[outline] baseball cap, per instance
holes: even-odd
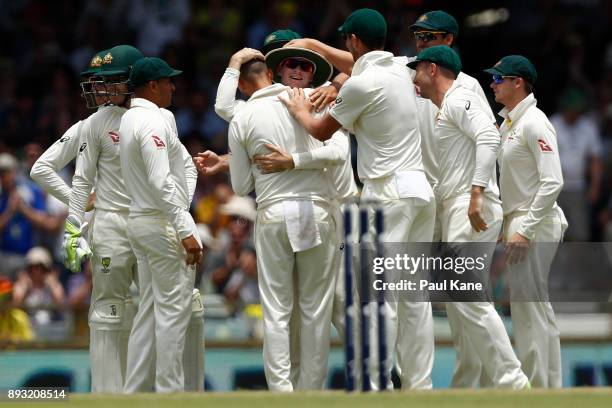
[[[89,63],[88,68],[80,73],[81,76],[87,76],[95,74],[100,71],[104,55],[108,53],[108,50],[103,50],[96,53],[92,58]]]
[[[16,158],[12,155],[8,153],[0,153],[0,171],[13,170],[17,168],[18,164]]]
[[[420,29],[432,31],[442,31],[450,33],[457,37],[459,29],[457,21],[452,15],[440,10],[428,12],[420,16],[414,24],[410,28],[414,31]]]
[[[294,39],[298,39],[302,38],[300,34],[290,29],[281,29],[273,32],[267,35],[264,40],[262,47],[261,52],[265,55],[272,50],[281,47],[285,44]]]
[[[504,57],[500,60],[491,68],[483,70],[485,72],[493,75],[510,76],[515,76],[523,78],[529,83],[534,84],[537,78],[537,73],[534,66],[526,57],[519,55],[510,55]]]
[[[417,55],[416,59],[406,65],[410,68],[415,69],[419,62],[423,61],[427,61],[435,63],[450,70],[458,75],[461,70],[462,66],[460,58],[456,52],[450,47],[443,45],[439,45],[424,49]]]
[[[330,62],[326,60],[323,56],[314,51],[305,48],[289,47],[282,47],[273,50],[266,54],[266,65],[271,69],[274,74],[274,81],[280,84],[281,80],[278,71],[279,64],[288,58],[300,58],[305,59],[313,63],[315,67],[311,86],[315,88],[325,83],[331,76],[333,72],[333,68]]]
[[[135,62],[143,57],[142,52],[136,48],[130,45],[118,45],[108,50],[106,54],[103,55],[102,60],[102,65],[97,75],[105,76],[128,75]]]
[[[155,57],[144,57],[135,62],[130,73],[129,82],[132,86],[137,87],[141,86],[152,80],[174,77],[180,75],[182,71],[171,68],[165,60]]]
[[[37,265],[41,265],[48,269],[52,267],[52,259],[50,254],[48,250],[42,247],[32,247],[26,254],[25,259],[27,266]]]
[[[338,29],[339,32],[344,35],[353,34],[360,38],[373,39],[385,38],[387,33],[387,25],[385,19],[382,14],[375,10],[367,8],[362,8],[353,12]]]

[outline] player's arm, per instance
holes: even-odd
[[[30,172],[30,177],[47,192],[67,205],[69,204],[71,189],[57,173],[76,157],[79,146],[79,128],[83,122],[79,121],[68,129],[63,135],[42,154],[34,164]]]
[[[342,164],[347,158],[350,145],[347,132],[339,130],[322,146],[314,148],[308,151],[299,153],[289,153],[284,151],[277,146],[266,144],[266,147],[273,152],[265,155],[255,155],[253,161],[263,173],[269,173],[293,169],[321,169]]]
[[[176,186],[170,174],[168,151],[169,142],[165,130],[160,126],[151,121],[139,129],[137,136],[139,140],[140,148],[144,165],[147,173],[148,185],[158,200],[160,209],[163,211],[177,232],[181,240],[193,234],[185,215],[186,209],[182,208],[176,199]],[[152,138],[153,135],[160,139],[162,143]]]
[[[449,112],[454,121],[463,133],[474,140],[476,144],[475,168],[472,180],[471,197],[468,213],[468,217],[473,228],[478,232],[489,228],[482,217],[482,211],[484,203],[484,190],[488,185],[495,168],[497,156],[500,146],[501,138],[497,127],[490,120],[488,115],[477,100],[457,100],[449,105]]]
[[[198,170],[205,176],[211,176],[217,174],[221,172],[229,172],[229,154],[219,155],[212,151],[208,150],[204,152],[198,153],[198,156],[193,158],[193,160]]]
[[[523,220],[517,232],[527,239],[533,239],[535,229],[540,222],[550,211],[553,207],[557,198],[563,187],[563,179],[555,132],[551,125],[543,123],[534,123],[526,126],[524,130],[524,135],[526,143],[537,164],[540,181],[537,191],[531,204],[527,215]]]
[[[292,115],[309,134],[320,141],[324,141],[330,139],[334,132],[340,129],[343,126],[327,112],[324,116],[316,117],[312,115],[313,104],[305,98],[304,89],[293,88],[286,93],[279,95],[279,99],[283,102]]]
[[[181,144],[181,150],[184,163],[188,194],[190,204],[194,195],[197,183],[198,172],[194,163],[190,155],[185,146]]]
[[[283,47],[294,47],[310,49],[317,52],[326,58],[335,67],[340,71],[350,76],[351,75],[354,62],[352,54],[349,52],[332,47],[317,40],[309,38],[305,38],[299,39],[292,40]]]
[[[228,138],[230,152],[229,157],[229,165],[232,188],[237,195],[242,196],[248,195],[254,188],[254,177],[252,171],[252,167],[250,158],[242,142],[244,139],[244,132],[236,121],[232,121],[230,124]]]
[[[215,105],[215,112],[225,121],[230,122],[235,115],[245,102],[236,98],[240,73],[240,67],[245,63],[253,59],[259,59],[264,60],[265,58],[260,51],[250,48],[244,48],[233,54],[219,84],[217,91]]]
[[[97,166],[100,153],[100,143],[98,139],[94,121],[90,117],[82,123],[80,130],[79,143],[75,172],[72,181],[72,188],[69,203],[69,218],[75,221],[80,225],[83,223],[83,215],[87,208],[90,194],[94,185],[97,172]]]

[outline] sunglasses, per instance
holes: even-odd
[[[511,79],[519,78],[516,76],[510,76],[496,75],[492,75],[492,79],[495,84],[499,85],[499,84],[503,83],[504,79],[508,78]]]
[[[293,58],[286,58],[280,65],[291,69],[295,69],[299,67],[303,71],[309,73],[314,73],[316,68],[314,64],[310,61],[305,59]]]
[[[414,32],[415,39],[418,41],[424,42],[428,42],[436,39],[436,35],[441,34],[445,35],[449,33],[445,32],[439,31],[417,31],[419,32]]]

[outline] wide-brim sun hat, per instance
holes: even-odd
[[[330,79],[333,72],[333,68],[330,62],[325,59],[322,55],[310,49],[293,47],[285,47],[272,50],[265,57],[267,66],[273,71],[274,79],[275,82],[280,83],[281,79],[278,70],[279,65],[287,58],[299,58],[307,60],[313,63],[315,68],[311,85],[314,88],[322,85]]]

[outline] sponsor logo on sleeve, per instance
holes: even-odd
[[[60,143],[64,143],[70,140],[71,137],[69,136],[66,136],[62,137],[59,141]]]
[[[85,141],[84,144],[83,142],[79,148],[79,153],[83,152],[86,148],[87,147],[87,143]]]
[[[108,134],[110,138],[114,144],[118,144],[119,142],[119,135],[118,133],[113,131],[109,131]]]
[[[335,101],[335,104],[339,104],[342,103],[342,99],[341,97],[337,97]]]
[[[157,148],[165,148],[166,146],[164,142],[160,137],[156,135],[152,135],[152,138],[154,143]]]
[[[543,139],[541,138],[537,140],[541,151],[544,153],[549,152],[553,152],[552,147]]]

